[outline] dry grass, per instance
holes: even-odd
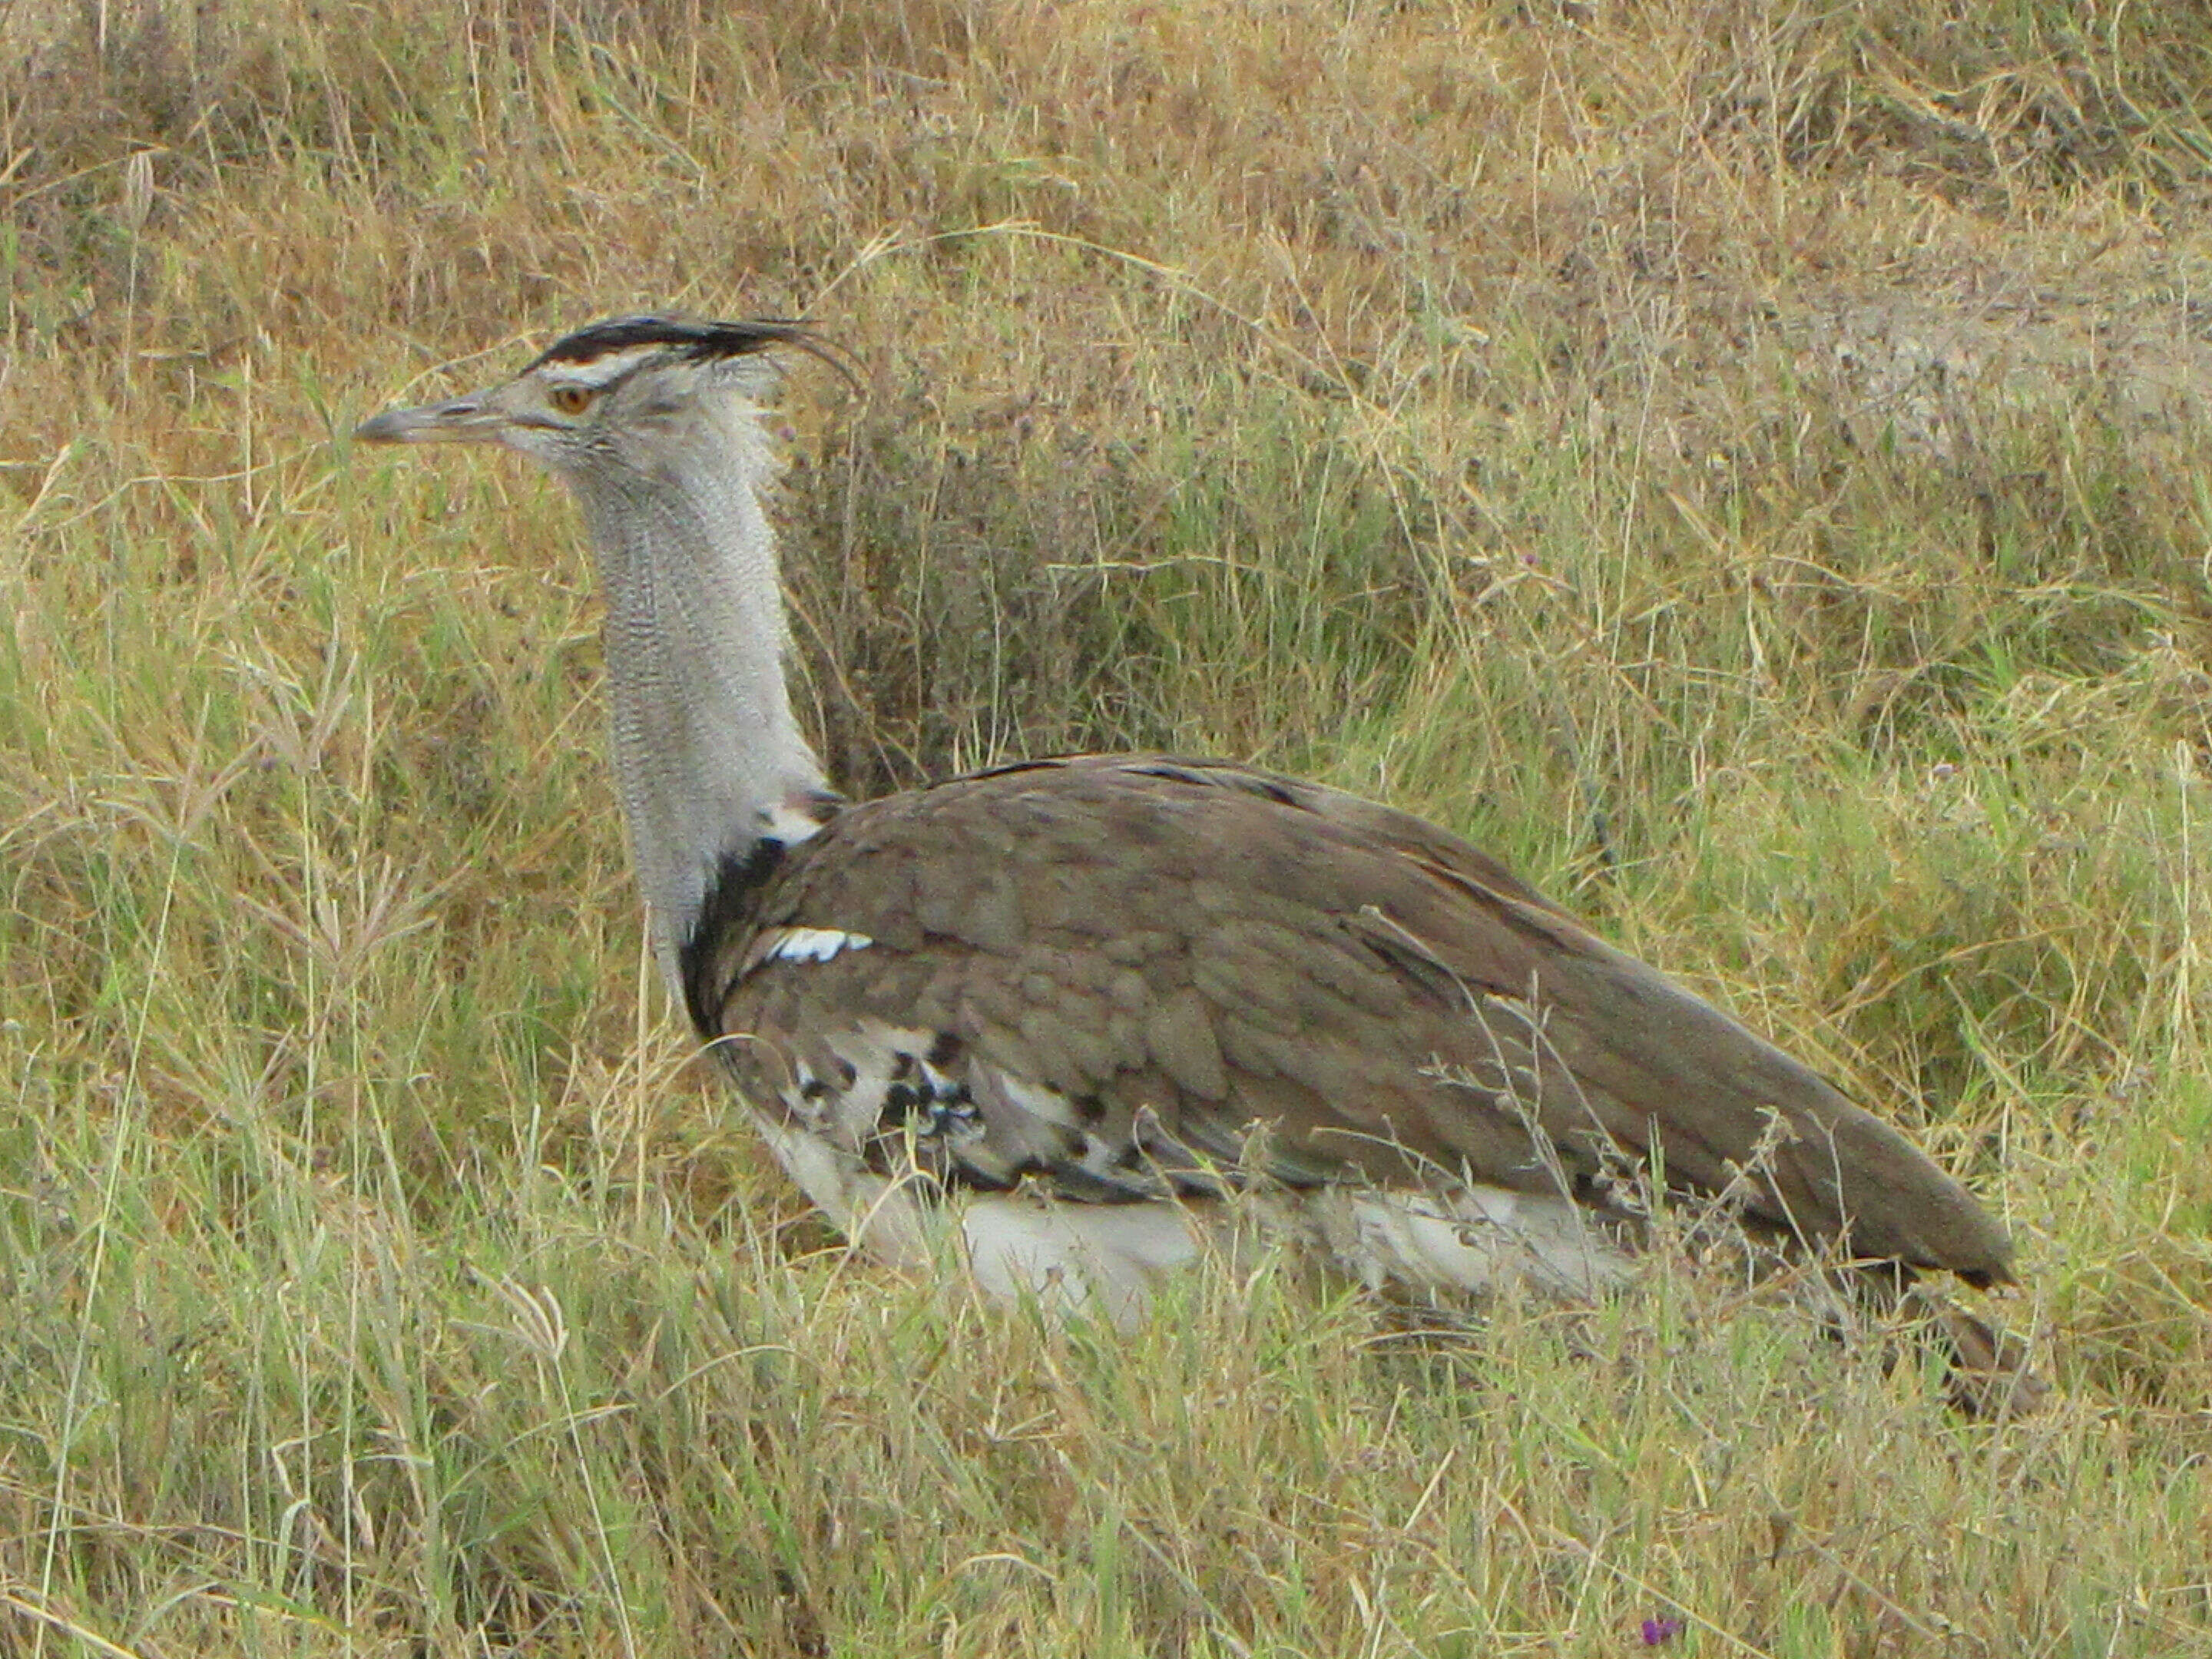
[[[1287,0],[1006,3],[162,5],[0,3],[0,1653],[1472,1655],[1641,1651],[1646,1619],[1699,1655],[2212,1653],[2212,1092],[2207,1077],[2212,498],[2205,480],[2212,25],[2183,6],[1310,6]],[[2002,1316],[2038,1334],[2065,1401],[2029,1424],[1961,1426],[1925,1380],[1674,1273],[1595,1313],[1504,1307],[1474,1339],[1413,1338],[1375,1305],[1272,1267],[1245,1285],[1205,1277],[1134,1346],[1039,1328],[846,1261],[726,1117],[652,999],[598,737],[595,625],[566,505],[519,469],[431,468],[349,451],[350,423],[410,391],[485,378],[560,325],[634,305],[818,315],[865,366],[859,391],[799,375],[788,518],[813,700],[840,774],[867,789],[1016,750],[1171,743],[1309,769],[1475,830],[1543,883],[1913,1124],[2020,1229],[2028,1281]]]

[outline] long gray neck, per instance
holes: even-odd
[[[726,855],[744,858],[763,838],[795,839],[805,832],[805,806],[827,792],[823,770],[793,719],[782,672],[787,635],[772,535],[757,490],[768,474],[767,452],[750,410],[703,423],[676,465],[648,475],[622,465],[569,477],[590,530],[606,604],[605,651],[611,689],[613,763],[657,957],[670,987],[681,998],[678,955],[692,933]]]

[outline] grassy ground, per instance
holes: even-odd
[[[2057,1655],[2212,1653],[2212,584],[2208,584],[2212,22],[2185,4],[1310,4],[1294,0],[693,3],[0,3],[0,1654],[1495,1655]],[[2019,1230],[2027,1285],[1995,1311],[2037,1342],[2063,1400],[2027,1423],[1963,1425],[1930,1383],[1679,1270],[1594,1313],[1504,1306],[1474,1340],[1417,1339],[1373,1303],[1273,1264],[1244,1285],[1203,1276],[1138,1340],[1050,1331],[844,1258],[708,1089],[648,980],[599,743],[596,623],[567,505],[520,468],[356,453],[344,434],[374,408],[499,374],[561,326],[636,306],[818,316],[861,365],[858,388],[798,374],[787,517],[811,701],[841,776],[868,790],[1008,752],[1156,743],[1254,757],[1395,799],[1477,834],[1599,922],[1909,1122]]]

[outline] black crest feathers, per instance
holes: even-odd
[[[764,353],[781,346],[807,352],[851,379],[850,370],[811,325],[794,319],[770,319],[728,321],[698,320],[668,315],[643,314],[599,320],[556,340],[526,368],[525,373],[549,363],[586,363],[606,355],[647,346],[661,346],[689,362],[706,362]]]

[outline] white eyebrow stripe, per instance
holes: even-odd
[[[629,373],[646,359],[659,353],[665,348],[655,343],[611,351],[586,361],[556,361],[544,365],[544,371],[556,384],[574,384],[599,391]]]

